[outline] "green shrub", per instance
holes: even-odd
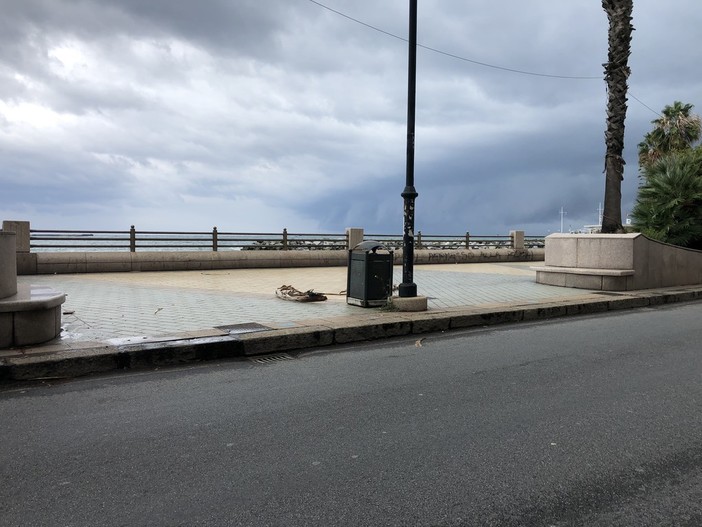
[[[644,234],[654,239],[676,245],[702,250],[702,149],[697,148],[673,153],[662,157],[645,167],[643,175],[645,183],[639,188],[639,192],[632,216],[635,225]]]

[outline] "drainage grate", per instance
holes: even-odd
[[[264,331],[272,329],[273,328],[256,323],[243,323],[241,324],[225,325],[221,326],[217,326],[214,328],[226,331],[228,331],[230,335],[234,335]]]
[[[623,292],[612,292],[600,291],[596,291],[592,293],[594,294],[606,296],[623,296],[628,294],[629,293]]]
[[[266,355],[248,358],[251,362],[259,364],[266,364],[274,362],[284,361],[288,360],[292,360],[293,356],[283,353],[279,354]]]

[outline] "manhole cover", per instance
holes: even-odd
[[[265,356],[251,357],[249,360],[252,362],[259,364],[264,364],[281,361],[292,360],[293,356],[283,353],[280,354],[264,355]]]
[[[256,323],[245,323],[241,324],[237,324],[229,325],[217,326],[214,328],[229,332],[230,335],[234,335],[248,333],[264,331],[272,329],[273,328]]]

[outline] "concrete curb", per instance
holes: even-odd
[[[585,294],[580,298],[549,302],[457,308],[415,313],[374,310],[372,314],[361,314],[353,319],[329,320],[328,324],[269,330],[244,334],[109,346],[103,345],[78,350],[38,353],[0,358],[0,382],[6,382],[75,377],[121,370],[136,370],[214,360],[243,358],[333,345],[403,336],[527,321],[547,320],[558,317],[582,315],[692,301],[702,299],[702,286],[683,287],[615,293]]]

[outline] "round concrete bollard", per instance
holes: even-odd
[[[4,232],[0,231],[0,298],[4,298],[12,296],[17,293],[17,275],[16,252],[16,237],[15,233]]]

